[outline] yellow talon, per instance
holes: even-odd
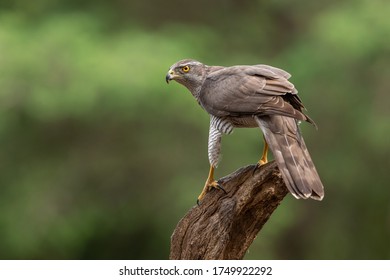
[[[199,206],[199,202],[203,199],[207,192],[208,192],[213,188],[222,189],[216,180],[214,180],[214,167],[210,165],[210,169],[209,174],[204,187],[200,195],[198,196],[197,203]]]
[[[263,160],[264,159],[260,159],[258,162],[258,165],[261,166],[267,163],[269,161],[267,159]]]

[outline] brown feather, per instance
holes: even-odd
[[[272,152],[284,179],[287,187],[292,194],[297,198],[312,198],[318,200],[322,200],[324,195],[324,188],[301,135],[295,119],[286,117],[273,115],[272,116],[258,117],[256,119]]]

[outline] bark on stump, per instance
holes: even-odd
[[[258,233],[288,192],[277,166],[274,161],[260,167],[254,171],[254,165],[246,166],[219,180],[220,185],[225,189],[227,193],[216,189],[209,192],[199,206],[194,206],[179,222],[171,238],[170,259],[242,259]]]

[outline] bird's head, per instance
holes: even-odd
[[[184,59],[174,64],[170,67],[168,72],[166,76],[166,82],[169,83],[172,79],[179,83],[187,87],[191,91],[195,90],[197,87],[201,86],[204,80],[205,75],[206,71],[206,66],[200,62],[192,59]]]

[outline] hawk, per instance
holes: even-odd
[[[268,147],[272,151],[285,183],[291,194],[296,198],[322,200],[324,196],[324,188],[304,141],[298,126],[301,121],[306,121],[316,126],[313,120],[303,112],[305,108],[293,84],[288,79],[292,76],[287,72],[278,68],[262,64],[254,65],[241,65],[228,67],[216,66],[209,66],[192,59],[184,59],[172,65],[166,76],[166,82],[173,80],[185,86],[195,98],[199,104],[210,116],[210,121],[208,145],[208,155],[210,166],[209,174],[204,187],[198,198],[198,204],[210,189],[215,188],[223,189],[214,178],[214,171],[219,161],[222,135],[232,133],[234,128],[250,128],[259,127],[263,133],[264,143],[263,154],[258,162],[257,167],[267,163]]]

